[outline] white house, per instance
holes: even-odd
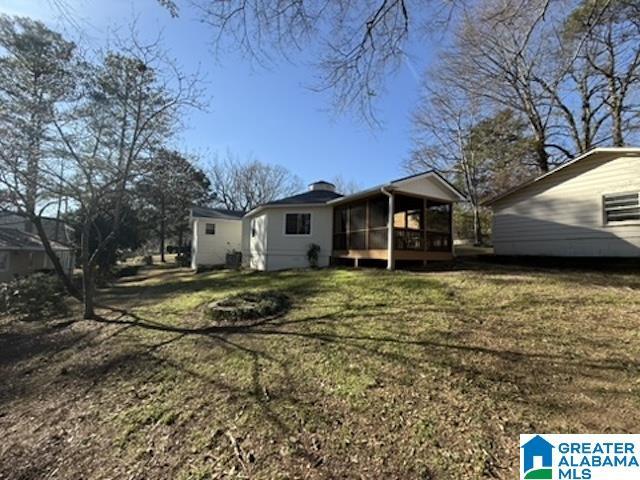
[[[332,216],[333,209],[328,202],[342,197],[331,183],[320,181],[310,185],[310,191],[271,202],[260,206],[248,213],[243,220],[243,262],[245,266],[258,270],[278,270],[290,268],[303,268],[309,266],[307,253],[312,243],[320,247],[318,266],[329,266],[332,244]]]
[[[640,148],[596,148],[574,159],[566,164],[488,202],[494,211],[493,238],[495,253],[501,255],[600,257],[640,257]]]
[[[347,196],[337,193],[332,183],[321,181],[311,184],[309,191],[259,206],[245,215],[242,222],[242,243],[243,265],[256,270],[276,270],[309,267],[308,253],[312,244],[319,247],[318,266],[327,266],[332,261],[347,261],[357,265],[362,261],[381,262],[392,270],[398,261],[418,261],[445,260],[453,258],[452,225],[452,203],[465,199],[463,195],[441,176],[434,172],[427,172],[400,179]]]
[[[192,207],[190,214],[192,233],[192,252],[191,267],[195,270],[205,267],[224,265],[227,252],[240,252],[242,235],[242,212],[219,209],[215,209],[200,207]]]

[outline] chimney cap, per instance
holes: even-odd
[[[312,191],[328,191],[335,192],[336,186],[332,183],[327,181],[321,180],[309,184],[309,190]]]

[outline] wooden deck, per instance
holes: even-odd
[[[454,258],[453,252],[427,251],[399,250],[394,251],[395,260],[406,261],[446,261]],[[360,259],[383,260],[387,260],[387,249],[371,249],[369,250],[337,250],[332,252],[332,258],[349,259]]]

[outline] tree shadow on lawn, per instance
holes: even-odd
[[[251,348],[241,341],[264,337],[292,337],[334,346],[357,353],[362,357],[376,358],[380,361],[398,364],[409,371],[417,372],[425,362],[445,367],[462,374],[474,381],[497,384],[506,383],[521,392],[526,391],[544,401],[548,382],[538,383],[540,379],[566,378],[567,385],[577,376],[606,382],[617,375],[640,371],[640,361],[618,356],[596,359],[585,355],[492,348],[482,345],[465,343],[465,338],[458,338],[458,342],[452,342],[450,332],[440,332],[435,336],[444,339],[410,339],[398,332],[395,336],[357,334],[358,326],[347,326],[353,333],[337,333],[330,331],[301,331],[296,328],[305,323],[320,325],[327,320],[333,323],[340,322],[341,328],[346,326],[342,323],[350,317],[347,311],[331,313],[321,317],[312,316],[289,320],[282,316],[264,319],[251,325],[202,327],[198,328],[179,327],[145,319],[132,312],[123,312],[119,319],[99,319],[100,322],[123,324],[144,329],[177,334],[176,340],[189,336],[199,336],[221,343],[257,358],[262,357],[285,368],[285,363],[266,353]],[[619,390],[618,394],[626,396],[631,394]],[[607,393],[616,394],[614,389]],[[392,349],[381,348],[387,345]]]
[[[156,304],[182,294],[209,292],[216,294],[222,294],[242,290],[270,289],[285,290],[292,294],[303,296],[310,295],[322,287],[323,281],[322,276],[315,272],[306,272],[301,276],[299,272],[291,271],[279,272],[275,273],[234,271],[218,271],[199,273],[194,273],[190,271],[180,272],[177,281],[174,272],[168,270],[156,275],[152,271],[150,276],[142,276],[137,280],[127,283],[120,281],[108,288],[102,290],[99,295],[100,301],[103,305],[120,304],[128,305],[133,302],[137,306]]]

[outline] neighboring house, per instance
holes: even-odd
[[[13,228],[1,227],[0,232],[0,282],[8,281],[17,276],[27,275],[34,272],[52,270],[53,266],[46,253],[38,235]],[[51,245],[66,271],[71,274],[74,267],[74,251],[72,247],[52,240]]]
[[[74,231],[72,227],[68,225],[63,221],[48,217],[41,217],[41,222],[49,240],[58,242],[67,245],[73,245],[74,241]],[[0,228],[10,228],[38,235],[35,226],[25,217],[12,212],[5,211],[0,213]]]
[[[640,257],[640,148],[595,148],[558,168],[488,202],[494,211],[493,238],[495,254],[502,255],[567,256],[592,257]]]
[[[452,203],[464,200],[464,196],[442,177],[433,171],[398,179],[348,196],[339,195],[332,184],[322,181],[311,184],[308,192],[261,205],[243,217],[242,248],[244,266],[259,270],[276,270],[309,267],[307,253],[313,243],[320,247],[318,266],[327,266],[334,260],[350,261],[357,266],[361,260],[384,262],[389,269],[395,268],[396,261],[416,261],[445,260],[453,258],[452,225]]]
[[[190,214],[192,233],[192,254],[191,265],[194,270],[205,267],[224,265],[226,254],[235,251],[240,251],[242,234],[242,212],[219,209],[215,209],[200,207],[193,207]]]

